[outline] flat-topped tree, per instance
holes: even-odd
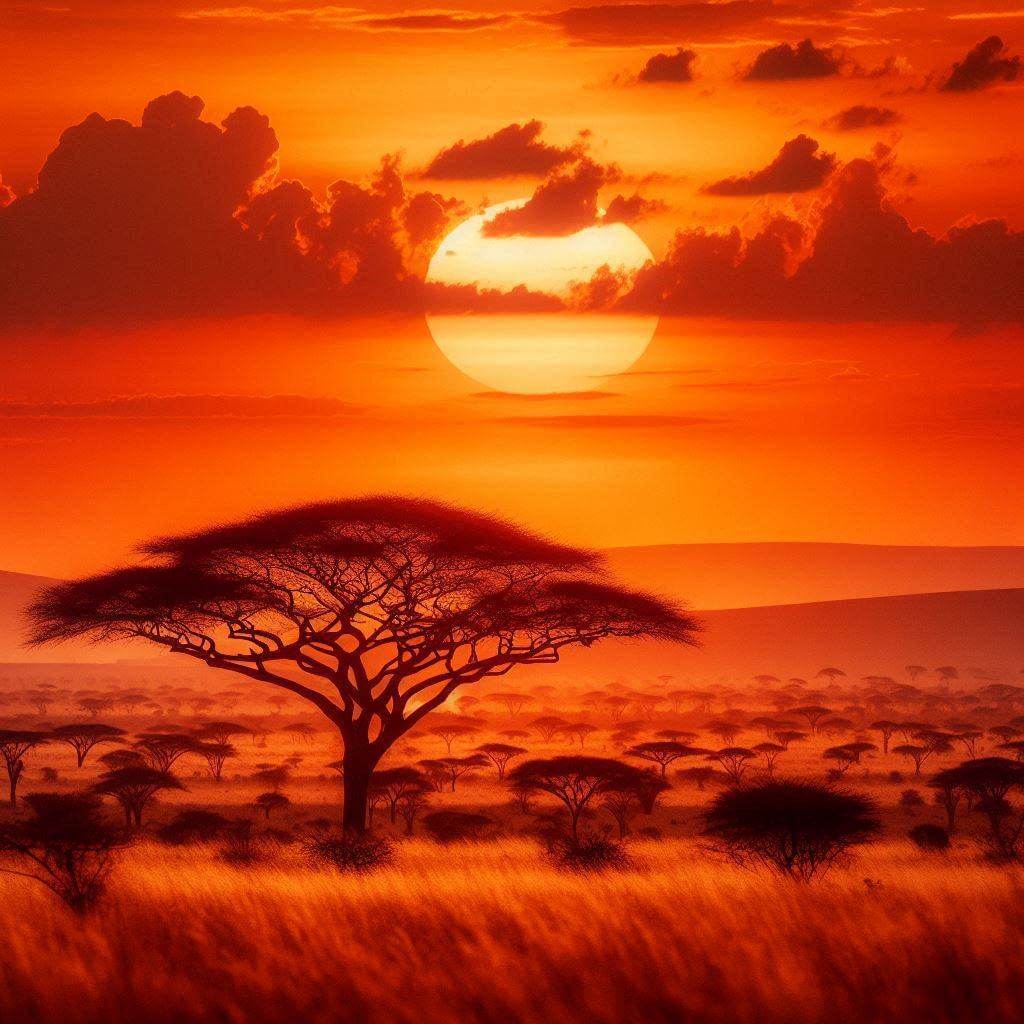
[[[552,543],[501,520],[433,502],[390,497],[370,497],[264,513],[244,521],[149,543],[142,550],[159,561],[59,585],[47,591],[31,609],[34,644],[87,637],[102,641],[139,637],[217,668],[277,687],[314,704],[338,729],[344,744],[345,827],[365,829],[368,785],[375,766],[395,741],[464,686],[507,673],[518,665],[556,663],[564,647],[592,644],[606,637],[661,639],[693,644],[698,628],[695,620],[666,601],[604,583],[594,554]]]

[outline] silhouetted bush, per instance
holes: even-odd
[[[304,852],[313,864],[319,867],[327,867],[346,872],[363,873],[389,864],[394,856],[394,846],[388,838],[370,833],[359,833],[336,831],[328,831],[309,837],[303,843]]]
[[[739,863],[761,865],[803,881],[808,881],[827,870],[854,847],[873,841],[881,828],[874,803],[866,797],[822,783],[807,781],[767,781],[754,785],[728,790],[716,796],[705,817],[706,825],[704,834],[710,838],[713,846]]]
[[[932,851],[947,850],[950,845],[949,833],[943,827],[932,824],[923,823],[916,826],[909,831],[908,836],[918,849]]]
[[[231,824],[230,820],[218,813],[199,809],[188,809],[179,812],[171,821],[157,830],[157,837],[163,843],[176,846],[194,843],[211,842],[219,838]]]
[[[547,848],[549,855],[556,865],[564,869],[577,872],[622,869],[628,867],[631,863],[622,843],[608,836],[581,830],[575,837],[570,834],[563,833],[548,839]]]
[[[0,850],[18,863],[17,872],[35,880],[47,887],[75,912],[82,913],[91,908],[103,893],[116,850],[129,842],[127,831],[112,824],[103,813],[101,801],[90,793],[36,793],[24,798],[30,812],[28,818],[0,826]]]
[[[236,867],[244,867],[254,865],[266,857],[266,848],[262,838],[255,830],[252,822],[248,820],[238,820],[231,823],[225,831],[219,855],[222,860]]]
[[[888,773],[887,778],[890,783],[895,784],[900,784],[904,781],[904,777],[903,773],[897,770],[893,770]]]
[[[924,805],[925,801],[921,794],[917,790],[909,789],[902,792],[899,803],[901,808],[909,813],[913,813]]]
[[[435,811],[423,817],[423,824],[431,838],[440,843],[445,844],[479,839],[484,830],[494,823],[492,819],[484,815],[458,811]]]

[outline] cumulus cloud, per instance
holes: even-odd
[[[885,127],[898,123],[901,119],[901,115],[895,110],[883,107],[858,104],[840,111],[825,121],[823,126],[842,131],[853,131],[875,127]]]
[[[832,176],[827,192],[806,223],[777,215],[750,237],[737,230],[711,233],[701,229],[679,231],[662,258],[639,271],[619,306],[624,309],[649,309],[667,313],[807,320],[947,322],[973,324],[1024,322],[1024,232],[1012,231],[1004,220],[957,224],[942,238],[912,227],[892,203],[883,180],[889,169],[885,160],[854,160]]]
[[[659,53],[649,58],[637,76],[637,80],[642,83],[685,83],[694,81],[693,65],[697,57],[695,51],[678,48],[675,53]]]
[[[599,217],[598,196],[599,189],[614,178],[614,172],[587,158],[583,158],[570,168],[554,173],[534,191],[533,195],[522,206],[502,211],[484,223],[483,234],[489,237],[504,237],[516,235],[551,236],[569,235],[595,224]]]
[[[649,217],[665,212],[669,207],[661,200],[648,198],[636,193],[628,195],[617,194],[608,204],[602,219],[603,223],[619,223],[632,224]]]
[[[418,304],[421,282],[409,264],[414,252],[441,234],[458,205],[433,193],[407,192],[395,157],[386,158],[370,183],[335,182],[322,202],[299,182],[275,181],[277,139],[267,117],[250,107],[240,107],[218,125],[202,120],[203,100],[177,92],[152,100],[138,125],[94,115],[66,131],[40,171],[37,189],[0,207],[0,259],[9,271],[0,277],[0,320],[133,320],[182,315],[289,310],[411,308]]]
[[[426,178],[453,180],[491,179],[520,176],[542,176],[579,158],[582,153],[583,141],[579,140],[570,146],[561,147],[544,142],[539,138],[545,126],[537,119],[522,124],[512,123],[483,138],[469,141],[461,140],[441,150],[431,161],[422,176]]]
[[[843,56],[836,50],[824,47],[816,47],[809,37],[794,46],[784,43],[760,52],[743,77],[750,81],[773,81],[821,78],[839,74],[843,64]]]
[[[819,142],[805,135],[801,135],[785,143],[774,160],[764,168],[743,176],[723,179],[705,186],[702,191],[708,194],[722,196],[755,196],[776,193],[793,193],[810,191],[821,186],[836,166],[836,158],[834,154],[819,151]]]
[[[992,36],[976,44],[962,60],[954,64],[950,73],[941,86],[942,91],[966,92],[978,90],[1002,82],[1014,82],[1024,76],[1024,60],[1019,56],[1011,56],[1000,37]]]

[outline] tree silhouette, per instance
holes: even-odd
[[[727,790],[715,797],[706,815],[704,833],[716,847],[739,863],[766,866],[782,874],[808,882],[827,870],[853,847],[870,842],[879,834],[881,827],[874,804],[867,798],[822,784],[803,781],[766,781],[752,786]]]
[[[372,781],[373,794],[389,807],[389,820],[394,824],[397,820],[399,802],[411,792],[422,791],[426,784],[423,773],[411,766],[403,766],[375,771]]]
[[[564,735],[569,738],[577,740],[581,749],[583,748],[586,738],[598,731],[597,727],[587,723],[581,722],[574,722],[566,725],[559,730],[559,735]]]
[[[474,735],[479,731],[475,726],[458,723],[448,723],[438,726],[431,730],[432,734],[442,739],[445,744],[447,753],[451,754],[453,742],[457,739]]]
[[[104,640],[140,637],[213,667],[278,687],[315,705],[339,731],[345,747],[345,828],[364,829],[369,778],[381,757],[400,737],[466,685],[507,673],[518,665],[554,663],[566,647],[591,644],[605,638],[655,638],[693,644],[698,628],[695,620],[664,601],[607,584],[597,576],[598,559],[588,552],[553,544],[504,521],[430,502],[386,496],[301,506],[184,536],[152,541],[143,550],[164,560],[51,587],[31,608],[33,644],[87,637]]]
[[[275,790],[271,790],[257,796],[253,802],[253,805],[264,813],[266,819],[269,820],[272,811],[281,810],[291,805],[291,801],[287,796]]]
[[[1021,857],[1021,841],[1024,834],[1024,818],[1019,818],[1015,824],[1011,823],[1011,808],[1006,798],[1009,791],[1024,788],[1024,764],[1013,760],[997,757],[987,757],[968,761],[938,773],[931,784],[937,788],[958,788],[968,793],[974,798],[978,810],[984,814],[989,824],[993,849],[1001,858],[1015,860]]]
[[[659,765],[661,776],[665,777],[668,766],[682,757],[707,755],[710,751],[671,741],[655,741],[638,744],[628,748],[624,751],[624,755],[653,762]]]
[[[229,758],[237,756],[237,750],[232,744],[225,742],[219,742],[204,743],[200,742],[193,749],[205,759],[212,778],[219,783],[222,779],[222,775],[225,762]]]
[[[408,837],[413,835],[415,821],[419,814],[429,803],[429,789],[424,785],[418,788],[411,789],[404,793],[398,803],[398,811],[406,826],[405,833]]]
[[[465,775],[484,767],[489,763],[489,759],[481,754],[475,754],[464,757],[448,757],[437,759],[437,763],[446,774],[452,792],[455,792],[457,780]]]
[[[124,729],[98,723],[78,723],[58,726],[51,731],[51,737],[56,741],[65,743],[74,749],[78,767],[82,768],[90,751],[98,745],[105,743],[117,743],[124,734]]]
[[[832,713],[828,708],[817,705],[806,705],[790,709],[790,713],[802,717],[807,721],[812,733],[816,733],[821,720]]]
[[[751,749],[763,759],[765,766],[765,774],[770,778],[774,776],[776,762],[779,755],[784,752],[786,748],[780,744],[767,741],[754,745]]]
[[[16,859],[19,868],[0,867],[2,871],[34,879],[48,888],[73,910],[81,914],[89,909],[102,894],[113,862],[114,852],[128,842],[124,830],[115,828],[104,817],[98,797],[87,793],[36,793],[24,798],[31,814],[25,820],[0,825],[0,851]]]
[[[892,736],[899,728],[898,723],[884,719],[873,722],[869,727],[871,731],[875,731],[880,732],[883,740],[883,754],[887,755],[889,752],[889,746]]]
[[[457,842],[471,841],[479,838],[483,830],[493,823],[492,819],[482,814],[451,810],[439,810],[426,815],[423,820],[424,825],[432,838],[437,842],[445,845]]]
[[[753,750],[741,747],[726,747],[720,750],[711,752],[706,759],[713,761],[717,761],[728,778],[734,786],[740,786],[750,762],[757,756]]]
[[[512,784],[528,790],[549,793],[564,804],[569,812],[571,837],[574,842],[579,841],[579,822],[581,815],[595,796],[636,787],[643,773],[635,767],[613,759],[579,755],[529,760],[517,766],[509,775]]]
[[[569,724],[557,716],[542,716],[529,723],[529,728],[537,732],[545,742],[550,743],[558,733],[562,732]]]
[[[127,827],[141,828],[143,811],[160,791],[179,790],[184,788],[172,774],[145,766],[117,768],[102,774],[92,790],[97,794],[113,796],[123,807]]]
[[[12,808],[17,805],[17,786],[25,768],[24,756],[35,747],[48,742],[49,738],[48,734],[40,731],[18,730],[0,730],[0,756],[3,760],[7,771],[9,782],[9,802]]]
[[[499,781],[504,779],[507,766],[511,760],[528,752],[525,748],[503,743],[491,742],[476,748],[476,752],[489,760],[497,770]]]
[[[844,773],[852,766],[861,763],[861,758],[864,753],[877,749],[876,745],[868,742],[853,742],[827,748],[823,753],[823,758],[835,761],[839,772]]]
[[[177,760],[186,753],[198,751],[199,743],[195,738],[184,733],[169,732],[165,733],[144,733],[134,745],[146,758],[154,769],[165,773],[170,772]]]

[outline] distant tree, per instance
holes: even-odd
[[[853,848],[873,841],[882,829],[874,804],[867,798],[822,784],[806,781],[765,781],[745,787],[726,790],[715,797],[705,817],[704,833],[717,848],[741,864],[760,865],[802,881],[810,881],[825,872]]]
[[[671,787],[670,783],[661,775],[657,769],[652,768],[641,771],[638,777],[630,784],[630,788],[635,792],[640,803],[640,807],[644,814],[650,815],[653,811],[659,797]]]
[[[447,766],[438,759],[423,759],[418,762],[418,766],[423,772],[429,786],[436,792],[442,792],[447,784],[449,777]]]
[[[389,818],[392,824],[397,821],[399,803],[406,795],[415,791],[422,791],[426,786],[426,780],[422,772],[412,766],[402,766],[394,768],[378,770],[373,776],[373,794],[389,808]]]
[[[951,836],[955,831],[957,810],[965,795],[965,788],[954,778],[952,779],[940,772],[929,784],[931,788],[935,790],[933,801],[945,811],[947,818],[947,831]]]
[[[204,843],[211,842],[221,837],[232,825],[231,820],[216,812],[195,808],[187,808],[177,813],[171,821],[157,830],[157,834],[161,842],[174,846],[178,846],[193,843]]]
[[[1024,763],[996,756],[965,761],[958,766],[937,773],[932,784],[937,787],[956,787],[968,793],[974,800],[977,808],[988,820],[993,851],[1003,859],[1020,860],[1024,833],[1024,818],[1019,817],[1016,823],[1012,823],[1012,810],[1006,798],[1009,791],[1024,788]]]
[[[398,803],[398,811],[405,824],[405,836],[412,836],[414,832],[414,825],[417,818],[425,807],[429,806],[430,792],[426,785],[404,792]]]
[[[959,678],[959,674],[957,668],[953,666],[948,665],[944,666],[940,666],[935,669],[936,674],[943,683],[948,683]]]
[[[976,758],[978,741],[983,738],[984,733],[979,729],[969,728],[953,733],[952,738],[954,741],[962,743],[968,758],[972,759]]]
[[[256,781],[265,784],[269,784],[275,792],[278,791],[290,781],[292,773],[291,767],[287,764],[277,765],[268,764],[266,765],[258,766],[252,777]]]
[[[476,752],[488,759],[497,770],[499,781],[504,779],[507,766],[512,759],[519,757],[528,752],[525,748],[502,743],[493,742],[482,745],[476,748]]]
[[[463,757],[448,757],[438,759],[438,763],[442,766],[447,775],[451,791],[455,793],[457,780],[462,777],[485,766],[489,763],[489,759],[479,753]]]
[[[530,760],[522,763],[508,775],[512,784],[536,792],[546,792],[564,804],[569,813],[571,838],[578,843],[580,817],[594,797],[635,787],[642,773],[635,767],[613,759],[579,755]]]
[[[787,751],[792,743],[801,741],[808,738],[806,733],[797,730],[783,729],[774,733],[774,739]]]
[[[721,772],[710,766],[696,766],[688,768],[681,769],[676,772],[676,778],[688,782],[692,782],[699,791],[705,791],[708,785],[716,781],[727,782],[727,777]]]
[[[78,767],[82,768],[90,751],[99,744],[120,742],[125,730],[116,727],[97,723],[79,723],[58,726],[52,730],[51,735],[54,740],[65,743],[74,749]]]
[[[185,733],[163,732],[144,733],[134,745],[147,759],[154,768],[165,773],[170,771],[183,754],[197,751],[199,745],[195,738]]]
[[[846,677],[846,672],[836,667],[826,667],[819,670],[816,674],[815,678],[826,678],[830,683],[834,683],[837,679]]]
[[[898,723],[885,719],[873,722],[869,727],[870,730],[879,732],[883,740],[883,754],[888,755],[889,751],[889,746],[892,736],[899,728]]]
[[[98,761],[108,770],[131,767],[148,767],[147,761],[138,751],[131,749],[118,748],[107,752],[98,757]]]
[[[268,821],[272,812],[282,810],[291,804],[290,799],[282,793],[273,790],[261,794],[256,797],[254,801],[254,806],[263,812]]]
[[[923,765],[936,754],[950,751],[952,746],[947,735],[936,731],[927,729],[914,733],[916,742],[912,744],[902,744],[892,748],[892,753],[911,759],[915,766],[915,776],[919,776]]]
[[[345,746],[344,823],[346,830],[364,830],[370,777],[388,748],[463,688],[528,664],[554,664],[565,648],[593,644],[609,637],[694,643],[699,623],[667,602],[612,585],[600,576],[596,554],[552,543],[498,519],[427,501],[389,497],[366,497],[275,511],[183,536],[155,540],[144,548],[156,561],[52,587],[31,608],[34,644],[85,638],[142,638],[205,665],[276,687],[313,704],[337,729]]]
[[[598,731],[598,727],[585,723],[580,722],[576,723],[569,723],[560,730],[558,734],[574,739],[578,742],[581,749],[583,748],[586,738]]]
[[[734,786],[740,786],[751,761],[757,756],[753,750],[741,747],[726,747],[708,754],[707,760],[717,761],[727,777]]]
[[[206,762],[212,778],[219,783],[222,779],[223,769],[227,759],[237,756],[237,750],[232,744],[224,742],[220,743],[215,742],[205,743],[201,742],[193,749],[203,757]]]
[[[665,777],[668,766],[683,757],[706,755],[710,752],[705,749],[693,747],[681,743],[670,741],[657,741],[638,744],[627,748],[624,752],[625,756],[633,757],[653,762],[659,766],[661,775]]]
[[[730,746],[734,743],[736,738],[742,730],[738,724],[728,719],[716,719],[705,723],[704,730],[717,737],[725,744]]]
[[[818,732],[818,724],[826,717],[832,713],[830,709],[819,705],[806,705],[790,709],[790,713],[803,718],[807,721],[812,733]]]
[[[853,742],[828,748],[823,753],[823,757],[835,762],[839,771],[843,773],[851,766],[860,764],[863,754],[877,749],[875,744],[867,742]]]
[[[114,708],[114,700],[104,697],[84,697],[78,700],[78,707],[89,715],[93,719],[98,718],[100,714],[108,712]]]
[[[950,839],[948,831],[939,826],[927,823],[921,823],[909,830],[908,836],[917,848],[924,851],[938,851],[947,850],[950,845]]]
[[[299,722],[284,726],[281,731],[286,732],[301,739],[307,744],[311,743],[312,739],[317,735],[318,730],[308,722]]]
[[[517,692],[505,691],[491,694],[488,699],[500,703],[504,705],[510,717],[514,717],[520,713],[526,704],[531,703],[533,699],[530,695]]]
[[[913,664],[905,667],[906,672],[914,683],[919,677],[927,672],[927,668],[924,666]]]
[[[776,762],[779,755],[784,752],[786,748],[780,744],[767,741],[754,745],[751,749],[762,758],[765,766],[765,774],[770,778],[774,776]]]
[[[96,794],[111,796],[120,803],[125,815],[126,825],[130,828],[141,828],[143,812],[159,792],[184,788],[172,774],[146,766],[117,768],[102,774],[93,789]]]
[[[543,740],[548,743],[552,742],[556,735],[567,727],[568,723],[562,719],[556,716],[542,716],[530,722],[529,727],[540,735]]]
[[[116,851],[127,844],[128,839],[124,831],[113,826],[105,819],[98,796],[86,793],[34,793],[25,798],[30,814],[26,819],[0,825],[0,851],[16,861],[18,869],[0,866],[0,871],[31,878],[47,887],[75,912],[82,913],[91,908],[103,893]]]
[[[0,734],[0,753],[5,765],[9,781],[9,802],[12,808],[17,805],[17,786],[25,768],[24,758],[34,748],[49,741],[49,734],[39,731],[1,729]]]
[[[609,812],[618,827],[619,838],[623,839],[628,835],[630,824],[642,808],[639,795],[635,788],[626,788],[620,791],[608,792],[601,801],[601,807]]]
[[[1024,741],[1017,740],[999,744],[999,749],[1006,750],[1012,754],[1015,760],[1020,761],[1024,761]]]

